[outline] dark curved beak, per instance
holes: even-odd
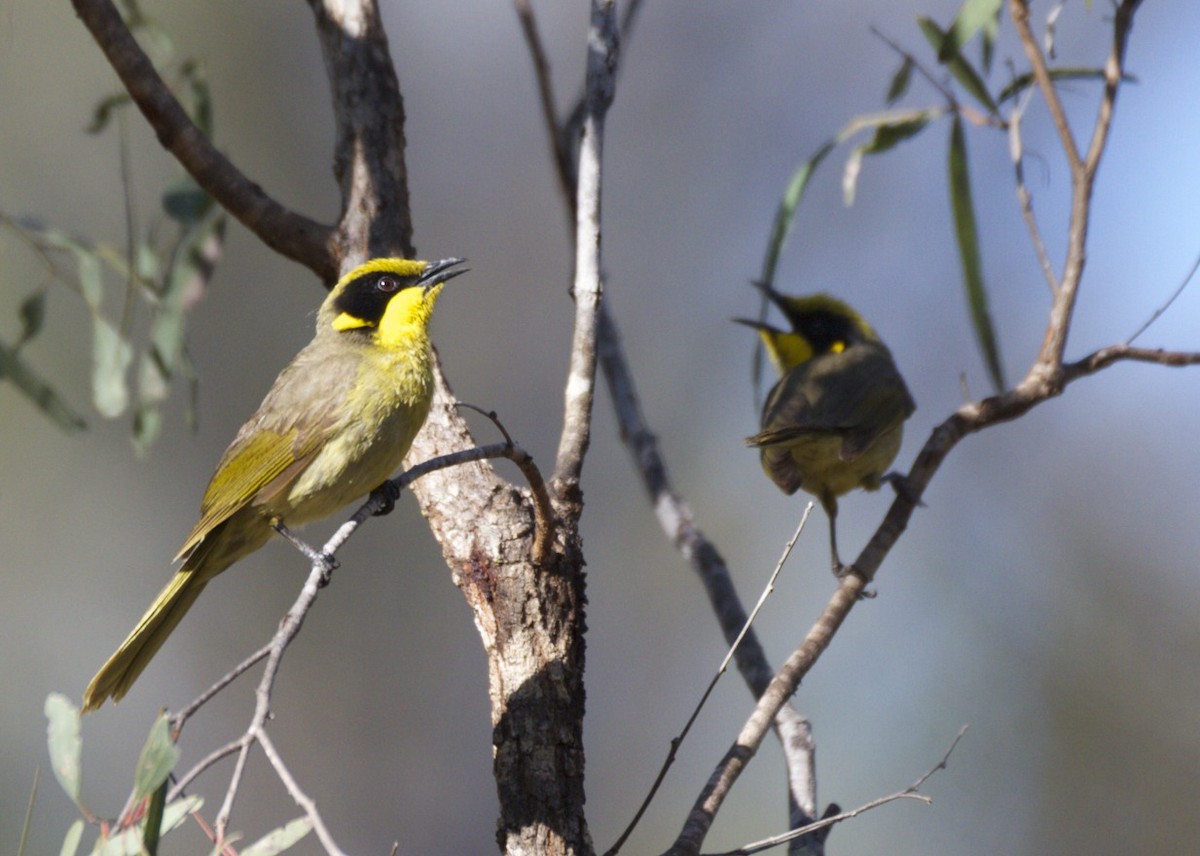
[[[752,328],[759,331],[763,331],[775,333],[780,333],[784,332],[768,324],[759,321],[742,318],[733,318],[732,321]]]
[[[417,282],[427,290],[439,283],[444,283],[453,278],[467,272],[469,268],[451,269],[467,260],[464,258],[452,257],[429,263]]]

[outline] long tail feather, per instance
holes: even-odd
[[[85,690],[83,701],[83,712],[97,709],[110,697],[116,702],[123,697],[195,601],[207,583],[196,571],[185,567],[176,573],[118,649],[101,668]]]

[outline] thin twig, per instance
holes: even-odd
[[[230,742],[212,751],[197,763],[185,774],[177,778],[168,795],[167,801],[171,802],[183,795],[188,785],[207,769],[223,759],[239,751],[245,739],[245,734],[238,739]]]
[[[967,731],[965,724],[960,730],[940,761],[908,787],[889,795],[872,800],[854,809],[837,813],[805,826],[782,834],[748,844],[734,850],[708,855],[712,856],[748,856],[783,844],[800,837],[855,817],[886,804],[903,799],[914,799],[929,805],[933,802],[931,797],[919,793],[921,787],[936,773],[947,768],[950,756]]]
[[[270,644],[264,646],[244,660],[223,676],[194,700],[171,717],[171,725],[174,740],[178,740],[184,725],[191,716],[226,686],[267,656],[270,651]]]
[[[535,524],[535,534],[532,553],[533,562],[539,566],[544,563],[552,546],[555,533],[554,517],[549,493],[539,468],[530,454],[516,444],[494,410],[487,410],[465,402],[457,402],[455,406],[472,409],[489,419],[503,436],[509,453],[504,455],[518,467],[527,480],[534,502]]]
[[[669,751],[655,779],[631,821],[612,846],[606,851],[605,856],[615,856],[635,829],[652,801],[674,762],[680,747],[747,634],[759,612],[774,589],[776,581],[794,546],[805,526],[814,504],[810,501],[805,507],[800,521],[794,533],[787,543],[763,591],[740,632],[735,639],[679,734],[670,741]]]
[[[273,743],[265,731],[259,731],[258,741],[264,752],[289,794],[309,819],[317,836],[328,854],[335,856],[344,856],[325,824],[314,800],[303,791],[285,764]]]
[[[535,16],[529,0],[514,0],[514,4],[530,54],[538,87],[539,100],[548,137],[563,200],[567,206],[568,219],[573,221],[575,200],[575,172],[568,143],[558,120],[549,61],[539,33]]]
[[[1008,121],[1008,134],[1010,157],[1014,167],[1015,189],[1022,217],[1034,248],[1036,256],[1052,295],[1057,294],[1059,285],[1033,210],[1032,196],[1025,182],[1024,159],[1023,145],[1020,128],[1024,110],[1032,96],[1032,91],[1028,91],[1017,100]]]
[[[1198,256],[1180,284],[1163,305],[1156,309],[1148,319],[1130,336],[1125,340],[1124,345],[1131,345],[1133,341],[1141,336],[1173,303],[1183,292],[1192,281],[1200,267],[1200,256]]]

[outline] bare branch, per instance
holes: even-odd
[[[1123,0],[1118,6],[1113,25],[1113,46],[1105,67],[1105,86],[1085,161],[1081,157],[1042,51],[1030,27],[1028,0],[1010,0],[1010,12],[1036,81],[1058,131],[1062,148],[1071,171],[1072,181],[1072,200],[1067,234],[1068,242],[1063,270],[1051,309],[1046,335],[1037,361],[1031,369],[1031,374],[1057,373],[1061,367],[1071,320],[1086,261],[1086,245],[1091,213],[1091,199],[1097,172],[1107,142],[1117,95],[1122,79],[1125,48],[1135,12],[1141,0]]]
[[[565,393],[564,422],[556,460],[555,481],[566,489],[578,483],[590,438],[592,406],[594,402],[596,355],[596,331],[602,288],[601,243],[601,181],[605,116],[614,96],[618,46],[614,0],[593,0],[588,43],[586,86],[586,111],[580,148],[576,204],[575,273],[573,291],[576,309],[572,348]]]
[[[282,206],[236,168],[193,123],[132,36],[111,0],[72,0],[75,10],[98,44],[133,100],[154,130],[160,142],[212,197],[271,248],[307,267],[328,283],[336,280],[337,268],[330,251],[332,229]]]
[[[397,76],[375,0],[310,0],[330,84],[337,131],[334,154],[334,175],[341,189],[342,211],[331,244],[342,272],[370,258],[397,255],[415,257],[405,157],[404,107]]]

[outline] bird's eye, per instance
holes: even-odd
[[[400,280],[394,276],[385,274],[379,277],[376,283],[376,289],[381,292],[390,293],[398,290],[400,286]]]

